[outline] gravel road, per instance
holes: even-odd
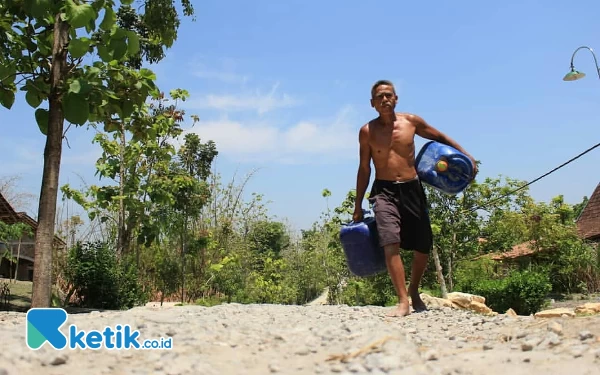
[[[139,307],[124,311],[98,311],[70,315],[62,329],[65,334],[69,325],[75,324],[79,330],[101,330],[105,327],[128,324],[139,330],[141,339],[172,338],[172,348],[149,350],[70,349],[56,350],[47,344],[35,352],[26,346],[25,313],[0,312],[0,330],[2,337],[0,356],[0,375],[45,374],[282,374],[439,374],[443,375],[458,374],[512,375],[553,374],[600,375],[600,315],[586,317],[542,319],[530,317],[498,315],[493,317],[479,315],[465,310],[440,308],[399,318],[385,317],[391,308],[378,307],[257,305],[225,304],[208,308],[199,306]]]

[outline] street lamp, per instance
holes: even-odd
[[[593,55],[596,66],[597,72],[600,79],[600,67],[599,69],[598,64],[594,51],[589,47],[585,46],[581,46],[576,49],[573,53],[570,66],[571,71],[564,76],[563,79],[565,81],[574,81],[582,78],[585,77],[585,73],[575,70],[573,62],[576,53],[581,49],[588,49],[592,54]]]

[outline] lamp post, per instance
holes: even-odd
[[[600,80],[600,68],[597,61],[596,56],[593,50],[589,47],[585,46],[581,46],[576,49],[572,54],[570,67],[571,71],[564,76],[563,79],[565,81],[574,81],[585,77],[585,73],[575,70],[573,62],[576,53],[581,49],[585,49],[589,50],[592,54],[596,65],[596,69]]]

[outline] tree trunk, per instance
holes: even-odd
[[[66,307],[69,303],[72,297],[76,290],[74,287],[71,287],[68,292],[63,302],[63,307]]]
[[[453,267],[451,254],[449,254],[447,261],[447,272],[446,276],[447,280],[447,285],[450,291],[453,291],[452,273],[452,269]]]
[[[13,262],[14,258],[13,247],[11,243],[10,248],[9,271],[9,281],[12,277],[16,283],[16,277],[18,270],[18,264],[17,262]],[[3,258],[0,258],[0,264],[2,259]]]
[[[22,236],[20,239],[19,237],[19,242],[17,252],[16,262],[15,264],[14,283],[16,283],[18,275],[18,269],[19,265],[20,253],[22,241]],[[12,246],[11,248],[11,253],[12,251]]]
[[[187,215],[184,220],[184,227],[181,236],[181,300],[182,306],[185,302],[184,298],[185,288],[185,252],[186,254],[185,248],[187,244],[186,238],[187,232]]]
[[[434,262],[436,268],[437,278],[440,285],[442,296],[442,298],[446,299],[447,297],[447,290],[446,285],[443,274],[442,268],[440,262],[439,257],[436,246],[435,245],[432,249],[432,254]]]
[[[61,14],[55,14],[54,41],[52,51],[52,63],[50,75],[49,118],[44,155],[44,166],[38,212],[38,223],[35,240],[34,271],[31,308],[47,307],[51,306],[52,270],[53,245],[55,225],[56,207],[61,159],[64,118],[62,106],[62,87],[67,71],[67,48],[70,25],[62,21]]]
[[[126,141],[125,136],[125,128],[124,123],[125,122],[121,121],[120,136],[120,159],[119,182],[119,193],[120,199],[119,204],[119,208],[117,249],[117,253],[120,257],[125,251],[125,237],[126,233],[125,226],[125,218],[124,195],[125,173],[125,145]]]
[[[456,232],[454,232],[450,249],[448,256],[448,275],[447,273],[449,290],[453,292],[453,269],[456,250]]]
[[[73,229],[71,232],[71,246],[69,246],[69,249],[75,244],[76,240],[76,229]]]
[[[200,267],[200,271],[199,280],[203,280],[203,279],[205,276],[206,256],[206,248],[207,247],[203,246],[202,247],[200,250],[201,254],[200,255],[200,263],[201,261]]]

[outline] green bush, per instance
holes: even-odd
[[[552,287],[550,280],[547,274],[542,272],[524,270],[526,271],[512,271],[506,278],[500,279],[492,279],[480,280],[471,284],[469,288],[463,289],[464,292],[480,295],[486,298],[486,304],[493,310],[499,312],[504,312],[510,308],[520,315],[527,315],[532,314],[540,310],[545,304],[547,294],[551,291]]]
[[[544,266],[553,276],[551,280],[554,293],[583,293],[594,292],[600,290],[600,267],[599,252],[591,246],[579,240],[569,240],[560,242],[556,245],[558,250],[543,256],[540,256],[537,262],[537,266]]]
[[[350,306],[363,306],[367,305],[380,306],[393,306],[398,302],[394,287],[387,273],[383,272],[369,277],[352,277],[347,280],[347,284],[340,294],[339,299],[339,303],[346,304]]]
[[[454,289],[466,292],[472,289],[477,285],[491,279],[495,279],[501,277],[495,270],[497,263],[488,258],[480,258],[473,261],[470,260],[457,263],[457,267],[454,273],[454,281],[455,279]]]
[[[118,260],[114,250],[104,243],[95,242],[93,243],[80,243],[71,249],[67,261],[67,269],[64,274],[71,286],[72,292],[75,292],[80,302],[78,305],[81,307],[111,309],[123,309],[130,308],[143,301],[141,287],[138,282],[135,264],[126,258]]]

